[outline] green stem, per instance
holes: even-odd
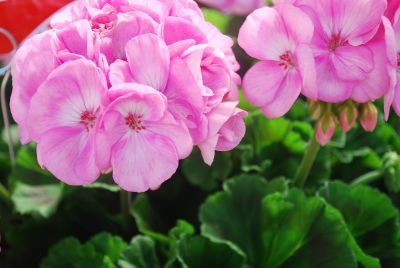
[[[376,170],[363,175],[354,180],[351,184],[352,185],[357,185],[368,184],[381,178],[382,177],[382,173],[380,170]]]
[[[311,140],[305,153],[302,161],[298,170],[294,181],[294,185],[300,188],[303,188],[308,178],[320,148],[320,146],[316,139],[315,135],[314,134]]]
[[[130,230],[130,223],[131,219],[130,212],[131,198],[131,193],[123,190],[121,190],[120,195],[120,206],[123,222],[124,233],[127,235],[129,234]]]
[[[2,199],[6,202],[8,203],[11,202],[11,196],[9,192],[4,185],[0,183],[0,199]]]

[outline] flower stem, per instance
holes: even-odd
[[[308,178],[313,165],[320,148],[320,146],[316,139],[315,135],[314,134],[304,155],[303,159],[298,170],[294,181],[294,185],[300,188],[303,188]]]
[[[125,234],[128,235],[130,231],[130,219],[131,221],[130,213],[131,197],[131,193],[123,190],[121,190],[120,195],[120,207],[122,216],[123,224],[123,229]]]
[[[351,185],[357,185],[368,184],[381,178],[382,176],[382,172],[379,170],[375,170],[377,171],[372,171],[359,177],[353,181],[352,181]]]

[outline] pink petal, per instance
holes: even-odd
[[[28,117],[28,126],[33,139],[38,140],[41,134],[52,128],[67,126],[78,126],[85,129],[80,123],[80,119],[83,112],[88,111],[96,113],[107,88],[105,78],[101,71],[91,61],[85,60],[76,60],[64,64],[51,73],[51,74],[39,89],[32,99]]]
[[[360,1],[338,0],[314,0],[312,6],[320,20],[325,32],[329,35],[334,34],[341,33],[344,38],[349,41],[351,45],[358,45],[363,44],[370,40],[376,32],[386,8],[387,4],[385,0],[370,0]]]
[[[61,55],[65,53],[70,54],[75,54],[80,55],[88,59],[93,60],[98,60],[98,55],[100,51],[100,41],[94,33],[91,28],[91,26],[88,21],[84,20],[80,20],[70,24],[62,29],[57,31],[51,41],[52,48],[56,53]]]
[[[14,119],[19,125],[21,130],[20,133],[22,142],[26,144],[30,140],[26,124],[27,124],[26,119],[32,97],[36,92],[41,84],[45,81],[47,77],[56,67],[56,58],[50,47],[50,42],[52,31],[47,31],[38,35],[37,35],[25,42],[17,52],[12,62],[13,89],[10,102],[11,111]]]
[[[108,93],[111,102],[111,105],[107,108],[107,112],[112,111],[117,111],[124,117],[128,116],[129,114],[133,112],[138,115],[142,115],[144,120],[157,121],[163,118],[167,104],[167,99],[163,94],[148,86],[142,85],[140,84],[128,83],[126,84],[120,84],[111,88]]]
[[[247,99],[253,104],[259,107],[261,107],[273,101],[287,73],[287,71],[275,61],[262,61],[253,66],[246,74],[243,80],[243,87],[244,93]]]
[[[195,40],[191,39],[189,39],[185,40],[179,41],[168,46],[170,55],[170,58],[181,56],[184,51],[193,46],[196,44]]]
[[[233,150],[237,146],[238,146],[240,142],[243,138],[245,134],[246,127],[243,119],[248,113],[240,109],[236,109],[233,115],[229,119],[222,127],[219,132],[219,137],[218,142],[216,146],[216,151],[228,151]]]
[[[126,13],[119,13],[118,15],[117,22],[112,34],[112,46],[113,54],[114,58],[119,59],[126,59],[126,52],[125,48],[129,40],[139,35],[153,33],[153,34],[157,33],[157,29],[158,27],[155,21],[148,15],[142,12],[136,11]]]
[[[205,163],[210,166],[211,166],[214,160],[215,156],[215,150],[218,142],[219,136],[218,134],[213,135],[215,136],[210,137],[206,140],[200,144],[198,146],[201,152],[201,154]]]
[[[302,85],[302,80],[299,73],[294,70],[290,70],[287,74],[282,83],[277,90],[273,100],[262,108],[263,113],[269,118],[273,118],[280,117],[287,113],[295,102],[299,96],[301,91]]]
[[[170,61],[168,48],[163,40],[152,34],[146,34],[135,37],[126,44],[126,52],[132,75],[132,76],[136,82],[150,86],[161,91],[165,88],[168,78]]]
[[[117,85],[123,83],[135,82],[134,81],[134,79],[132,75],[130,70],[129,63],[125,61],[121,60],[117,60],[111,64],[110,67],[109,77],[111,85]]]
[[[368,46],[373,53],[374,68],[373,69],[364,80],[357,84],[353,90],[353,94],[352,99],[356,101],[361,103],[376,100],[382,97],[388,93],[391,87],[391,73],[395,76],[396,69],[390,63],[386,54],[381,52],[387,51],[386,50],[385,42],[382,35],[382,39],[371,42]]]
[[[302,94],[306,96],[311,99],[316,100],[318,95],[318,92],[316,80],[317,77],[314,56],[311,48],[307,45],[302,44],[297,47],[295,55],[297,61],[297,65],[303,81]]]
[[[163,34],[164,39],[167,45],[168,45],[184,40],[191,39],[195,40],[197,44],[207,43],[207,39],[203,32],[195,25],[186,20],[182,18],[174,17],[168,17],[164,23]]]
[[[341,79],[348,81],[360,80],[365,79],[374,68],[373,54],[371,50],[366,46],[360,46],[356,47],[352,46],[344,46],[337,48],[335,52],[331,54],[331,59],[336,71],[337,76]]]
[[[37,148],[38,159],[41,165],[42,166],[47,169],[59,179],[64,182],[71,185],[83,185],[88,184],[96,180],[99,175],[99,170],[96,165],[94,154],[94,143],[91,136],[83,129],[75,127],[61,127],[49,130],[41,135]]]
[[[280,14],[274,9],[269,7],[265,7],[260,9],[256,10],[247,17],[246,20],[240,29],[238,40],[240,46],[252,57],[263,60],[278,60],[280,55],[286,52],[290,47],[290,42],[285,30],[285,26]]]
[[[318,94],[318,99],[327,102],[331,102],[336,103],[341,102],[351,97],[352,91],[353,86],[354,88],[354,83],[350,82],[346,82],[340,79],[336,76],[336,72],[334,67],[330,61],[328,56],[322,56],[317,58],[316,57],[317,80],[317,84],[319,89]]]
[[[284,23],[289,36],[297,43],[308,43],[312,40],[314,32],[314,26],[312,21],[309,16],[300,9],[296,7],[291,4],[281,4],[276,7],[281,16]],[[300,30],[299,25],[302,25]]]
[[[175,144],[179,158],[179,159],[183,159],[189,156],[192,151],[193,147],[193,142],[188,129],[185,124],[181,121],[176,121],[171,114],[167,113],[162,120],[156,123],[147,123],[145,128],[155,134],[169,138]]]
[[[116,183],[121,186],[124,190],[134,192],[144,192],[152,188],[158,188],[162,183],[170,178],[176,171],[178,167],[178,156],[173,142],[168,138],[154,134],[150,132],[146,132],[138,134],[133,131],[125,136],[113,146],[111,160],[113,168],[113,176]]]

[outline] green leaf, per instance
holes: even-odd
[[[113,236],[107,233],[102,233],[95,236],[88,241],[89,244],[93,245],[93,246],[98,253],[108,256],[112,262],[116,263],[120,256],[122,252],[127,246],[127,245],[121,238],[117,236]]]
[[[155,245],[154,241],[150,237],[140,236],[135,236],[132,240],[129,246],[123,251],[120,259],[118,262],[119,266],[123,268],[156,268],[160,267],[158,258],[156,254]]]
[[[352,187],[336,180],[335,182],[330,182],[320,190],[319,194],[330,204],[336,208],[342,213],[351,232],[356,237],[360,236],[380,226],[390,219],[396,217],[397,211],[387,196],[377,190],[367,186],[359,185]]]
[[[206,191],[213,190],[217,188],[220,182],[227,179],[232,170],[233,165],[229,153],[216,153],[213,165],[209,166],[205,164],[202,158],[200,151],[196,149],[192,152],[191,156],[184,160],[182,164],[182,169],[185,176],[191,184],[195,185]]]
[[[13,169],[9,179],[11,187],[11,198],[15,206],[16,211],[22,214],[29,214],[38,215],[47,218],[54,213],[62,197],[63,189],[63,184],[57,180],[48,172],[40,168],[37,162],[34,147],[27,145],[29,146],[22,147],[18,152],[16,160],[16,165]]]
[[[357,267],[353,254],[348,244],[348,235],[346,226],[342,220],[341,216],[327,206],[323,200],[316,197],[308,198],[299,190],[294,189],[286,196],[281,193],[277,193],[266,197],[263,201],[263,210],[261,234],[263,238],[263,247],[265,254],[262,259],[260,267],[287,267],[310,268],[315,267],[334,268],[338,267],[345,268]]]
[[[195,232],[195,228],[191,224],[186,221],[182,220],[178,220],[177,225],[169,231],[169,236],[172,238],[176,240],[179,240],[182,236],[187,235],[193,235]]]
[[[43,261],[41,265],[41,268],[90,268],[116,268],[112,261],[108,256],[96,251],[96,248],[90,243],[82,245],[76,238],[66,238],[50,248],[48,255]]]
[[[342,216],[334,208],[330,206],[321,198],[317,197],[307,198],[302,191],[294,189],[287,193],[284,179],[268,182],[260,178],[242,176],[225,183],[224,191],[210,196],[200,209],[200,217],[202,234],[214,241],[225,242],[233,248],[242,251],[247,257],[248,264],[252,267],[270,268],[281,267],[317,268],[321,267],[332,268],[353,268],[358,267],[350,244],[351,237]]]
[[[397,210],[393,205],[390,199],[384,194],[373,188],[362,185],[350,186],[341,182],[335,181],[328,184],[320,190],[319,194],[325,198],[329,203],[340,211],[344,218],[350,231],[354,237],[356,241],[353,242],[368,254],[381,259],[383,267],[386,267],[385,262],[395,262],[400,263],[400,230],[398,221],[399,215]],[[357,257],[363,257],[362,254]],[[363,258],[358,260],[361,262]]]
[[[242,255],[235,251],[226,244],[213,242],[207,238],[202,236],[192,237],[186,236],[178,242],[177,251],[177,255],[180,262],[184,268],[205,268],[203,267],[212,268],[242,268],[244,263],[244,258]]]
[[[228,181],[224,185],[224,191],[215,194],[209,197],[205,203],[201,206],[199,217],[202,224],[201,227],[202,234],[214,240],[216,239],[222,241],[230,242],[233,247],[236,245],[243,251],[247,253],[247,257],[251,263],[255,263],[255,261],[260,259],[265,253],[262,247],[262,239],[260,235],[261,221],[261,201],[265,195],[276,192],[284,192],[287,188],[286,180],[280,179],[268,182],[264,178],[257,176],[250,176],[242,175]]]

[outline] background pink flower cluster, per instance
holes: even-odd
[[[62,181],[74,185],[83,185],[95,181],[102,172],[113,171],[113,178],[124,190],[141,192],[158,187],[176,171],[180,159],[187,158],[195,144],[199,147],[206,163],[211,165],[216,151],[228,151],[237,146],[244,135],[245,129],[243,118],[247,113],[237,108],[237,86],[241,79],[235,72],[239,67],[231,50],[232,40],[222,34],[212,25],[204,20],[202,13],[195,2],[190,0],[84,0],[76,2],[52,18],[50,30],[33,37],[20,48],[12,63],[13,89],[11,101],[12,114],[19,126],[22,143],[37,142],[38,162]]]
[[[337,106],[343,110],[340,120],[343,130],[348,131],[357,119],[357,112],[352,104],[369,103],[385,96],[385,113],[388,118],[391,105],[400,116],[399,51],[400,53],[399,1],[373,0],[275,0],[275,6],[258,9],[248,16],[240,31],[238,40],[241,47],[251,56],[260,60],[244,77],[243,84],[245,95],[253,104],[261,108],[265,115],[270,118],[278,117],[287,113],[298,97],[302,95],[313,101],[337,104],[343,103],[348,106]],[[359,107],[361,122],[365,130],[370,131],[376,127],[376,108],[371,104]],[[336,118],[326,118],[317,126],[317,135],[321,144],[326,144],[333,135]],[[350,114],[352,125],[346,118]]]

